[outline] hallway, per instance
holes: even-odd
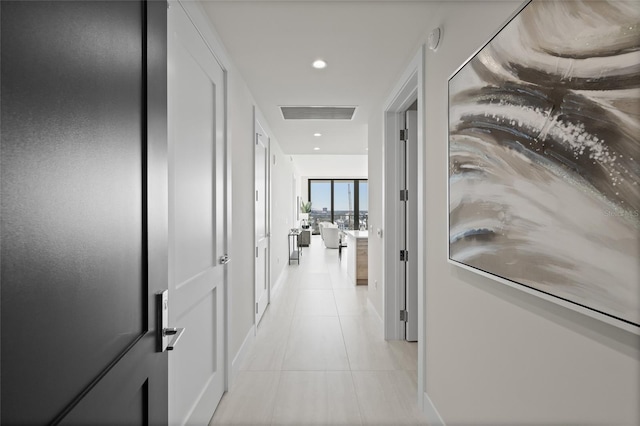
[[[287,279],[277,291],[259,326],[254,346],[245,359],[233,387],[223,398],[210,425],[401,425],[425,425],[425,421],[417,406],[417,344],[398,341],[384,341],[382,321],[368,302],[366,286],[355,287],[347,281],[345,254],[339,262],[337,250],[325,248],[319,236],[313,236],[311,246],[304,249],[300,264],[289,265]]]

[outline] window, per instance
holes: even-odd
[[[339,229],[354,229],[354,194],[355,189],[354,180],[350,181],[334,181],[334,200],[333,221],[338,225]]]
[[[336,223],[340,229],[367,229],[368,213],[368,185],[367,180],[355,179],[348,180],[344,179],[309,179],[309,198],[312,203],[312,211],[309,219],[314,235],[319,233],[318,223],[325,221]]]
[[[332,220],[332,181],[325,181],[315,180],[313,181],[309,181],[309,199],[312,203],[311,208],[311,212],[309,215],[309,222],[313,234],[319,234],[318,224],[325,221],[330,223]]]
[[[359,230],[368,230],[368,181],[364,180],[358,180],[359,186],[358,194],[359,193],[358,205],[359,207],[358,216]]]

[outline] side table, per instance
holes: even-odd
[[[290,265],[292,260],[295,261],[297,260],[298,264],[300,263],[300,257],[302,253],[302,249],[299,245],[299,241],[300,231],[290,232],[288,235],[288,242],[289,262]]]

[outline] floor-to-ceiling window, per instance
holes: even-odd
[[[309,198],[312,204],[312,209],[309,220],[314,234],[319,233],[318,223],[325,221],[336,223],[340,229],[367,229],[368,211],[368,187],[366,179],[309,179]]]
[[[359,186],[358,191],[359,196],[358,201],[358,220],[360,230],[368,230],[368,180],[359,180],[358,182]]]
[[[334,197],[333,222],[337,224],[340,229],[354,229],[354,196],[355,186],[353,180],[337,180],[333,182],[334,188]]]
[[[312,203],[311,208],[311,212],[309,215],[309,222],[315,235],[319,233],[318,223],[322,222],[332,222],[332,184],[331,180],[309,180],[309,199]]]

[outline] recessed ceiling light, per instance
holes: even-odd
[[[327,63],[323,60],[319,59],[315,61],[314,61],[312,65],[314,68],[319,69],[324,69],[327,65]]]
[[[316,151],[320,150],[320,148],[318,147],[314,147],[315,152]]]
[[[314,133],[315,138],[316,137],[319,137],[323,135],[320,133]]]

